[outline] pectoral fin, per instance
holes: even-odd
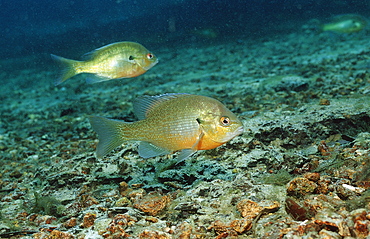
[[[196,150],[190,149],[186,149],[182,150],[179,154],[176,159],[177,159],[177,163],[175,164],[177,164],[185,160],[196,152]]]
[[[198,145],[205,133],[201,132],[197,140],[193,146],[192,147],[192,148],[187,149],[183,149],[178,156],[177,159],[178,160],[177,164],[185,160],[196,152],[197,152]]]
[[[160,147],[154,145],[150,143],[146,142],[142,141],[144,142],[140,142],[138,150],[140,156],[144,158],[147,158],[154,157],[171,153],[171,152],[167,150]]]

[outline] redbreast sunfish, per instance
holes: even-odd
[[[64,66],[64,67],[61,77],[55,81],[55,85],[58,85],[62,83],[66,80],[80,73],[90,73],[95,75],[95,77],[90,77],[85,80],[89,83],[94,83],[114,79],[135,77],[144,73],[155,65],[158,61],[157,57],[143,46],[141,44],[133,42],[117,42],[104,46],[84,55],[85,61],[79,61],[68,59],[58,56],[52,54],[51,57]]]
[[[90,116],[89,119],[93,129],[97,132],[99,140],[96,153],[97,157],[100,158],[104,156],[127,140],[133,140],[142,141],[139,145],[139,155],[144,158],[153,157],[181,150],[178,160],[182,160],[188,157],[198,150],[206,150],[215,148],[229,141],[236,136],[243,132],[243,126],[240,120],[218,100],[209,97],[189,94],[164,94],[156,96],[144,96],[135,100],[133,105],[135,113],[139,120],[131,123],[94,116]]]

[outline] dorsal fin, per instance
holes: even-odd
[[[151,111],[164,102],[172,99],[188,95],[190,94],[182,93],[166,93],[168,94],[164,94],[156,96],[143,96],[135,99],[133,103],[133,107],[134,113],[138,118],[140,120],[142,120],[146,118],[146,117]]]
[[[112,43],[98,48],[86,53],[85,54],[81,56],[81,59],[85,61],[93,59],[94,57],[106,49],[111,47],[115,45],[117,45],[118,42],[114,42],[116,43]]]

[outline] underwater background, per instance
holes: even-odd
[[[370,224],[370,30],[370,2],[363,0],[344,1],[262,0],[179,0],[45,1],[18,0],[14,1],[0,1],[0,26],[2,30],[0,41],[0,103],[0,238],[304,238],[369,238]],[[96,115],[132,122],[138,120],[133,112],[133,99],[145,95],[157,95],[166,93],[186,93],[203,95],[217,99],[238,116],[244,126],[244,134],[217,148],[199,152],[176,165],[178,153],[146,159],[138,156],[138,142],[127,142],[102,159],[96,159],[95,154],[98,137],[89,124],[88,115]],[[138,42],[154,53],[159,60],[158,64],[140,76],[90,84],[85,83],[86,74],[77,75],[58,86],[53,85],[60,72],[60,66],[50,58],[50,54],[78,60],[86,53],[108,44],[122,41]]]

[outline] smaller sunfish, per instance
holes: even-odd
[[[321,27],[322,31],[327,31],[339,33],[351,33],[358,32],[364,29],[367,24],[367,22],[362,16],[353,14],[347,14],[343,15],[340,15],[333,18],[331,22],[322,25]]]
[[[87,78],[87,83],[94,83],[113,79],[126,78],[130,78],[138,76],[144,73],[157,64],[158,60],[156,56],[139,43],[131,42],[117,42],[104,46],[84,55],[85,61],[80,61],[68,59],[51,54],[52,58],[64,66],[61,77],[55,81],[55,85],[58,85],[62,83],[66,80],[80,73],[87,73],[94,74],[94,77]]]
[[[199,150],[206,150],[215,148],[229,141],[243,132],[243,125],[239,119],[219,101],[209,97],[189,94],[164,94],[157,96],[145,96],[135,99],[133,106],[135,115],[138,117],[139,121],[130,123],[96,116],[90,116],[89,119],[93,129],[97,132],[99,140],[97,147],[96,156],[101,158],[126,141],[131,140],[141,141],[138,149],[140,157],[147,158],[167,154],[181,150],[178,160],[183,160]]]

